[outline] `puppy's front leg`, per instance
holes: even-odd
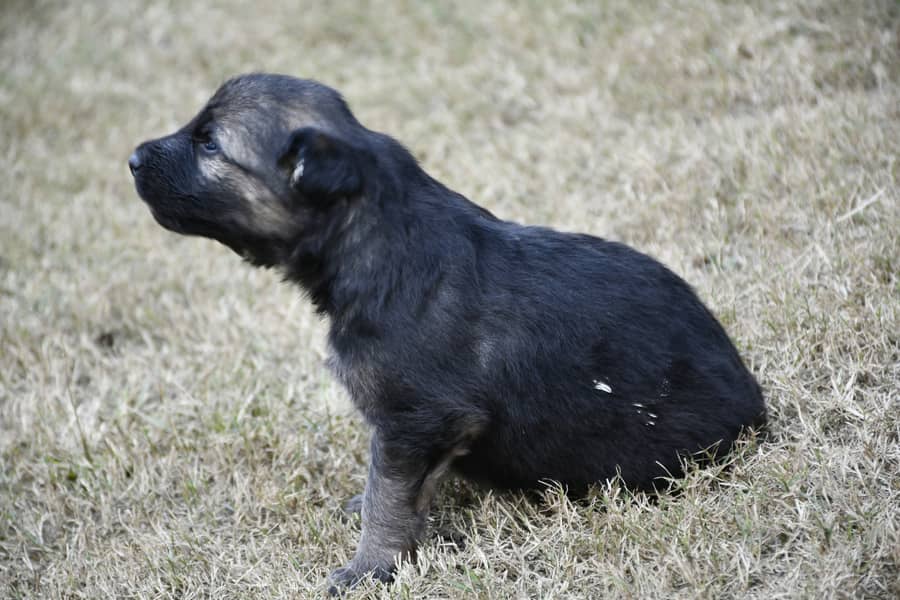
[[[370,467],[362,502],[362,535],[354,557],[349,564],[332,572],[329,578],[331,594],[339,593],[341,587],[350,586],[370,575],[385,582],[392,579],[396,559],[413,560],[418,545],[424,532],[429,507],[440,476],[450,462],[446,460],[437,465],[430,465],[416,453],[387,442],[376,432],[372,437]]]

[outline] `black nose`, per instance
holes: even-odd
[[[133,176],[140,168],[141,164],[140,158],[137,152],[133,152],[129,158],[128,163],[130,170]]]

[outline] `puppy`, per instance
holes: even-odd
[[[138,192],[162,226],[175,232],[217,239],[255,265],[277,268],[300,286],[329,321],[330,366],[371,428],[371,462],[361,503],[362,535],[353,560],[329,576],[335,591],[369,575],[389,581],[397,557],[412,559],[424,531],[429,507],[442,475],[451,472],[488,486],[511,489],[532,488],[552,479],[579,493],[592,483],[618,477],[630,488],[652,490],[681,473],[683,459],[700,454],[715,457],[727,452],[743,428],[764,426],[766,415],[762,392],[720,324],[684,281],[653,259],[617,242],[503,221],[430,177],[400,143],[359,123],[337,92],[316,82],[276,75],[250,74],[227,81],[191,122],[171,135],[139,145],[128,161]]]

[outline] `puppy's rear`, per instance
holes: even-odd
[[[680,474],[682,458],[707,449],[716,455],[726,452],[743,427],[763,425],[765,412],[760,390],[721,327],[682,280],[653,260],[625,246],[586,236],[504,224],[488,226],[492,234],[476,236],[486,241],[476,252],[484,267],[476,281],[484,291],[476,300],[481,306],[473,333],[481,350],[481,380],[474,383],[476,389],[485,390],[496,430],[480,438],[472,452],[457,462],[467,475],[509,487],[526,487],[541,479],[555,479],[579,490],[594,482],[619,475],[631,487],[649,489],[663,483],[659,478]],[[473,363],[467,372],[480,372]]]
[[[765,410],[760,390],[720,325],[681,279],[654,260],[623,245],[591,237],[504,222],[428,176],[398,142],[361,126],[336,92],[315,82],[271,75],[249,75],[226,82],[196,118],[170,136],[142,144],[129,161],[139,192],[160,224],[174,231],[217,239],[257,265],[277,267],[306,290],[318,309],[330,318],[331,366],[372,429],[371,464],[362,502],[362,539],[352,562],[331,574],[334,585],[350,585],[368,573],[389,580],[397,556],[413,557],[440,477],[452,470],[488,485],[517,488],[555,479],[575,490],[618,475],[633,488],[652,488],[664,477],[680,472],[682,458],[701,452],[724,453],[744,427],[763,425]]]

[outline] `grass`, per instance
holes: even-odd
[[[323,364],[325,329],[302,296],[272,273],[252,269],[214,242],[176,237],[157,226],[135,194],[125,162],[134,144],[184,123],[225,77],[253,69],[315,77],[342,90],[363,122],[404,140],[432,174],[505,218],[620,239],[658,257],[691,282],[721,318],[766,390],[774,439],[740,449],[729,468],[694,472],[678,493],[652,502],[606,486],[577,504],[549,488],[541,501],[475,491],[457,481],[445,484],[419,561],[401,568],[395,586],[362,585],[359,598],[666,598],[897,597],[900,593],[900,162],[900,4],[890,0],[781,2],[579,2],[498,4],[482,2],[281,3],[57,2],[13,0],[0,9],[0,323],[0,597],[90,598],[311,597],[323,594],[326,572],[350,558],[360,525],[340,519],[340,504],[363,487],[367,434]]]

